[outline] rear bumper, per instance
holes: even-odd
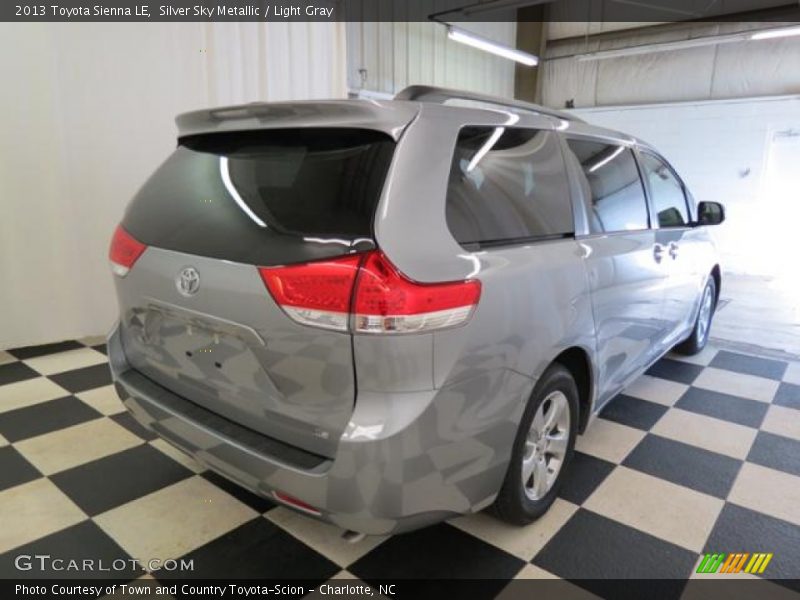
[[[109,359],[116,389],[131,415],[143,425],[208,468],[257,494],[274,499],[273,492],[288,494],[318,509],[321,515],[312,515],[343,528],[370,534],[388,534],[416,529],[459,514],[474,512],[492,503],[502,484],[523,402],[518,401],[530,392],[531,381],[510,371],[497,374],[494,389],[506,392],[499,397],[475,399],[473,380],[437,390],[396,394],[360,394],[358,405],[332,459],[318,456],[272,439],[227,420],[163,388],[131,368],[125,356],[118,329],[113,331],[108,340]],[[492,403],[494,418],[487,418],[484,403]]]

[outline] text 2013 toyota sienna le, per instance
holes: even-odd
[[[704,348],[720,287],[720,269],[706,226],[724,219],[719,203],[696,203],[672,167],[646,143],[537,106],[419,86],[406,89],[393,101],[325,101],[255,104],[179,115],[179,146],[134,197],[113,237],[110,256],[120,306],[120,322],[109,337],[109,354],[116,386],[128,410],[141,423],[212,470],[257,493],[352,531],[375,534],[404,531],[491,506],[501,518],[522,525],[540,516],[553,501],[572,454],[576,437],[607,402],[674,346],[690,354]]]

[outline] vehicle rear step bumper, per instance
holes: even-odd
[[[124,399],[126,406],[132,411],[147,404],[147,409],[135,415],[140,422],[146,423],[149,428],[163,437],[172,439],[177,432],[173,431],[174,424],[184,421],[189,421],[194,429],[206,431],[222,443],[239,447],[244,451],[252,454],[272,457],[274,461],[289,467],[315,472],[323,472],[329,468],[333,461],[327,458],[302,450],[249,429],[214,413],[175,394],[149,379],[134,369],[130,369],[116,376],[115,387],[120,397]],[[152,418],[155,410],[157,418]]]
[[[460,388],[392,394],[362,394],[350,426],[341,439],[334,459],[319,456],[263,435],[205,409],[159,385],[132,368],[126,358],[117,327],[108,338],[108,354],[115,386],[126,408],[138,422],[209,469],[263,497],[276,500],[274,493],[287,495],[317,509],[320,515],[308,515],[356,532],[379,535],[410,531],[454,516],[479,510],[493,501],[505,474],[508,457],[500,456],[490,444],[477,443],[475,436],[508,436],[514,429],[518,414],[509,422],[508,415],[486,430],[490,424],[480,419],[481,434],[457,419],[451,421],[448,408],[464,395]],[[521,382],[511,373],[506,384],[519,393]],[[442,432],[429,426],[438,419],[446,437],[440,438]],[[475,385],[469,380],[463,386]]]

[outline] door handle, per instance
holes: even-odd
[[[657,243],[654,245],[653,252],[654,258],[657,263],[659,263],[663,260],[665,249],[663,245]]]
[[[672,259],[676,259],[678,255],[678,253],[679,247],[677,243],[673,242],[672,241],[669,245],[669,253]]]

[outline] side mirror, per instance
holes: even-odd
[[[698,203],[698,225],[718,225],[725,220],[725,211],[723,205],[717,202],[704,202],[706,201]]]

